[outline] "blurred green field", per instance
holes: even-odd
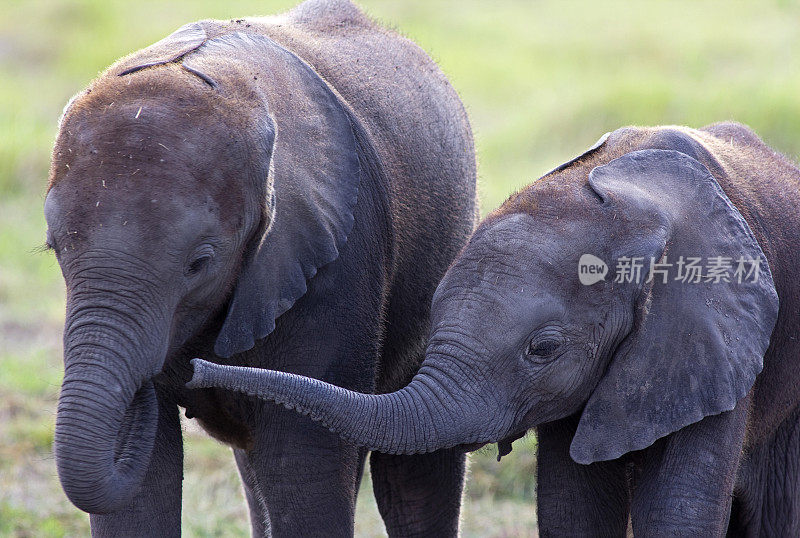
[[[698,126],[731,118],[751,125],[768,143],[796,160],[800,152],[800,5],[795,1],[703,2],[685,0],[628,2],[421,0],[386,2],[362,1],[368,12],[416,41],[440,63],[467,105],[476,135],[484,213],[498,205],[512,191],[583,150],[605,132],[626,124],[682,124]],[[60,336],[63,313],[63,287],[54,257],[37,249],[44,239],[42,205],[50,151],[57,120],[66,101],[115,58],[155,41],[186,22],[202,18],[226,18],[274,13],[293,6],[288,0],[182,0],[168,3],[151,0],[135,2],[87,0],[6,0],[0,15],[0,345],[0,536],[74,536],[88,533],[87,517],[69,505],[58,485],[50,447],[61,368]],[[494,446],[472,456],[462,527],[464,536],[535,536],[534,492],[535,440],[515,442],[515,451],[498,465]],[[184,529],[187,536],[247,536],[248,530],[244,503],[229,451],[187,424],[187,464],[184,501]],[[382,528],[366,478],[357,517],[357,536],[382,536]]]

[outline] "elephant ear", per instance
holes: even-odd
[[[165,64],[176,61],[185,55],[201,47],[208,38],[206,31],[200,23],[191,23],[185,25],[166,37],[144,49],[120,60],[111,70],[119,76],[124,76],[149,67]]]
[[[747,394],[759,373],[778,313],[778,300],[767,260],[747,223],[705,166],[682,152],[652,149],[632,152],[594,169],[589,176],[590,186],[600,197],[609,222],[617,219],[638,222],[642,235],[620,238],[619,254],[644,257],[644,274],[650,270],[650,256],[667,271],[668,281],[659,273],[648,283],[614,283],[619,294],[628,285],[636,303],[632,330],[616,348],[607,369],[584,407],[570,450],[573,460],[583,464],[614,459],[628,452],[646,448],[660,438],[711,415],[731,410]],[[695,283],[676,280],[680,258],[701,257],[705,276]],[[721,258],[720,265],[730,264],[728,281],[715,279],[707,268]],[[759,274],[737,273],[741,263],[748,271],[757,265]]]
[[[260,124],[273,124],[274,136],[270,166],[255,167],[269,171],[271,182],[265,177],[261,178],[263,186],[272,183],[274,212],[269,209],[270,201],[264,200],[266,223],[244,263],[230,301],[227,314],[215,344],[215,354],[225,358],[252,348],[256,340],[263,338],[273,331],[276,318],[285,312],[306,292],[308,282],[321,267],[337,259],[354,224],[354,213],[362,172],[359,160],[359,146],[355,138],[350,113],[338,96],[308,64],[270,39],[258,35],[231,33],[209,40],[199,50],[181,60],[183,67],[214,80],[216,91],[229,96],[242,95],[242,87],[254,86],[247,100],[264,99],[271,113]]]
[[[542,177],[548,176],[563,170],[569,167],[573,164],[589,156],[604,145],[610,136],[611,132],[606,132],[591,146],[577,156],[557,166],[544,174]]]

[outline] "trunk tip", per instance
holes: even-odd
[[[186,385],[187,388],[192,389],[205,388],[209,386],[207,383],[208,379],[207,375],[209,371],[213,367],[212,363],[199,358],[195,358],[190,361],[193,368],[193,375],[190,381]]]

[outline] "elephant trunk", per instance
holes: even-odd
[[[453,399],[451,395],[459,392],[451,379],[430,363],[436,362],[428,357],[419,372],[405,388],[393,393],[372,395],[355,392],[318,380],[289,373],[262,369],[219,365],[198,359],[192,360],[195,375],[187,385],[189,388],[220,387],[241,392],[263,399],[274,401],[302,413],[319,422],[347,441],[377,451],[390,454],[420,454],[464,444],[494,442],[499,438],[501,432],[487,431],[493,422],[485,419],[487,410],[483,407]]]
[[[63,489],[72,503],[86,512],[99,514],[117,511],[128,505],[145,477],[155,440],[158,418],[158,406],[152,377],[159,370],[164,358],[164,330],[145,328],[142,323],[144,316],[120,315],[120,307],[90,307],[68,303],[68,315],[65,330],[65,374],[59,398],[55,432],[54,449],[58,472]]]

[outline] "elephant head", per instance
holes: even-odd
[[[439,285],[432,302],[432,325],[424,363],[409,384],[397,393],[361,395],[319,381],[275,371],[235,368],[193,359],[195,374],[189,386],[221,386],[272,400],[309,415],[349,441],[387,453],[412,454],[460,445],[469,449],[488,442],[500,442],[501,454],[511,449],[509,443],[537,425],[581,412],[570,453],[575,461],[586,464],[647,447],[657,439],[708,416],[729,410],[749,391],[759,373],[777,315],[778,305],[769,265],[750,228],[706,167],[697,160],[679,151],[649,149],[625,154],[579,178],[555,173],[522,190],[482,222]],[[675,279],[689,258],[720,258],[735,266],[738,259],[748,260],[748,279],[732,270],[728,278]],[[580,279],[580,259],[595,261],[597,278]],[[629,264],[641,272],[604,270],[602,263],[621,268]],[[673,264],[666,282],[662,270]],[[753,279],[753,264],[761,270]]]
[[[305,292],[307,278],[336,258],[351,229],[361,174],[360,148],[349,111],[330,87],[303,61],[265,37],[238,34],[208,35],[202,25],[193,24],[111,67],[68,105],[60,122],[45,205],[49,246],[55,251],[67,285],[67,307],[64,338],[65,373],[58,406],[55,439],[56,464],[64,490],[75,505],[90,513],[106,513],[122,509],[135,493],[147,469],[156,433],[158,410],[154,383],[176,352],[201,335],[213,334],[216,354],[225,357],[248,349],[274,329],[274,320]]]

